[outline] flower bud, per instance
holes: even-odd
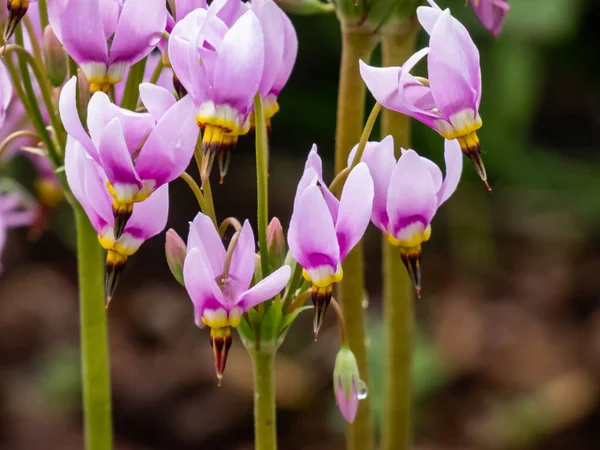
[[[84,114],[84,118],[87,113],[88,104],[91,98],[90,87],[90,83],[81,69],[77,69],[77,109],[81,117],[82,113]]]
[[[334,6],[330,3],[318,0],[276,0],[276,2],[285,12],[300,15],[310,15],[328,13],[334,11]]]
[[[270,222],[266,230],[267,244],[267,251],[270,259],[273,264],[273,267],[277,268],[281,266],[285,257],[285,240],[282,227],[278,218],[274,217]]]
[[[58,39],[49,25],[45,28],[43,35],[43,42],[44,60],[49,79],[54,87],[60,87],[66,78],[68,69],[67,62],[67,55]]]
[[[169,229],[166,234],[165,250],[167,262],[171,272],[176,280],[182,285],[184,285],[183,272],[183,266],[187,251],[185,243],[177,233],[173,229]]]
[[[349,423],[353,423],[357,412],[359,400],[366,398],[366,385],[360,378],[359,371],[356,359],[353,353],[347,346],[343,346],[339,351],[336,357],[333,379],[336,400],[338,407],[344,418]]]

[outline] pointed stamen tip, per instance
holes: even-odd
[[[220,177],[219,185],[220,184],[222,185],[224,181],[224,177],[226,176],[222,175]]]
[[[417,297],[419,299],[423,298],[421,296],[421,289],[420,287],[416,287],[416,291]]]
[[[218,382],[218,387],[220,388],[222,385],[222,374],[218,375],[217,374]]]
[[[484,179],[483,181],[489,192],[490,191],[492,190],[492,189],[490,185],[489,184],[487,179]]]

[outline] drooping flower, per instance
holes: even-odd
[[[244,11],[245,5],[238,0],[215,0],[206,11],[201,8],[193,11],[175,25],[169,40],[169,57],[176,76],[196,105],[196,122],[203,130],[203,147],[204,155],[201,176],[203,182],[208,178],[216,155],[218,155],[221,177],[225,176],[229,161],[231,148],[235,145],[239,136],[248,132],[250,128],[249,116],[253,106],[253,98],[259,89],[264,67],[264,40],[260,23],[254,11]]]
[[[348,347],[344,345],[340,349],[336,357],[333,376],[333,382],[336,402],[341,413],[345,420],[349,423],[353,423],[358,410],[359,396],[359,389],[363,389],[364,384],[360,378],[358,366],[356,359],[352,351]]]
[[[6,243],[7,233],[8,229],[18,227],[28,226],[32,225],[35,221],[38,213],[33,205],[27,203],[22,195],[17,192],[5,192],[0,195],[0,254]],[[2,266],[0,263],[0,271],[2,271]]]
[[[122,80],[126,68],[141,60],[155,48],[165,29],[167,18],[166,2],[162,0],[53,0],[48,3],[49,21],[57,37],[61,41],[69,55],[75,60],[90,82],[91,92],[101,91],[108,92],[109,86]]]
[[[106,174],[109,190],[114,200],[113,205],[115,236],[120,236],[134,208],[134,203],[143,202],[154,190],[178,177],[185,169],[191,159],[199,131],[193,118],[193,102],[186,98],[177,102],[171,93],[161,87],[146,83],[140,85],[140,96],[149,113],[137,113],[119,107],[111,103],[107,95],[102,92],[94,94],[88,106],[87,116],[88,134],[80,121],[76,105],[76,80],[74,76],[65,86],[62,91],[59,106],[61,117],[69,135],[81,143],[93,160],[100,165]]]
[[[144,241],[158,234],[165,228],[168,214],[168,186],[164,185],[156,190],[147,198],[136,206],[120,237],[116,237],[114,232],[115,222],[112,209],[113,199],[107,187],[107,179],[103,170],[87,153],[81,144],[70,135],[67,138],[65,154],[65,169],[68,183],[74,195],[85,211],[98,236],[101,246],[107,251],[105,287],[107,300],[107,305],[114,294],[120,273],[122,272],[129,257],[137,251]]]
[[[34,3],[38,0],[7,0],[8,18],[6,22],[3,34],[3,38],[4,42],[8,41],[13,34],[17,26],[26,14],[30,3]]]
[[[488,185],[485,168],[481,159],[480,143],[476,131],[483,125],[478,111],[481,99],[481,75],[478,50],[465,27],[451,15],[449,9],[442,11],[433,1],[429,0],[432,7],[418,7],[417,12],[420,23],[430,35],[430,46],[417,52],[408,59],[402,67],[374,68],[361,61],[360,66],[362,78],[377,101],[385,107],[415,118],[438,132],[445,138],[449,140],[457,139],[464,154],[469,157],[482,180]],[[409,73],[417,63],[428,55],[428,81],[416,78]]]
[[[489,30],[494,37],[498,36],[502,30],[504,23],[505,17],[510,8],[509,4],[503,0],[471,0],[471,4],[477,16],[486,29]]]
[[[445,151],[446,175],[444,179],[438,166],[428,159],[421,157],[413,150],[402,150],[402,154],[397,162],[394,153],[394,145],[392,136],[388,136],[379,143],[368,143],[361,159],[370,169],[374,185],[374,195],[372,221],[384,234],[391,244],[399,247],[402,259],[419,295],[421,288],[421,244],[429,239],[431,234],[431,222],[437,210],[452,194],[457,188],[462,170],[462,158],[460,146],[457,140],[445,140]],[[357,151],[356,148],[350,154],[349,165]]]
[[[259,89],[263,102],[264,114],[268,126],[272,117],[279,111],[278,96],[290,77],[298,53],[298,39],[292,22],[273,0],[253,0],[250,4],[250,8],[256,15],[260,22],[264,37],[264,57],[265,63]]]
[[[288,235],[288,244],[292,255],[302,267],[304,278],[312,283],[312,301],[314,305],[313,327],[316,337],[331,298],[333,286],[343,278],[342,262],[355,245],[360,241],[368,225],[372,209],[374,191],[373,182],[366,164],[360,163],[349,174],[339,201],[329,190],[322,178],[322,162],[314,145],[309,154],[302,177],[297,189]]]
[[[249,222],[245,221],[237,240],[234,248],[226,251],[218,233],[209,217],[200,212],[191,224],[187,245],[187,254],[184,264],[184,279],[185,285],[194,305],[195,323],[200,327],[207,325],[211,328],[210,338],[213,351],[216,374],[220,381],[226,364],[227,354],[232,342],[231,329],[240,325],[242,316],[247,310],[271,298],[281,291],[287,283],[291,274],[290,266],[283,266],[250,288],[254,272],[255,256],[255,245],[254,236]]]

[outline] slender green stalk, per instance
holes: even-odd
[[[207,204],[201,189],[195,181],[187,172],[183,172],[179,177],[184,180],[193,192],[195,197],[202,212],[210,216],[208,210]]]
[[[256,162],[257,184],[258,237],[261,260],[261,269],[263,278],[269,275],[269,260],[267,250],[267,243],[266,232],[268,221],[268,141],[266,123],[264,117],[262,100],[258,92],[254,98],[255,131],[256,141]]]
[[[203,213],[209,216],[212,220],[216,228],[218,229],[218,222],[216,216],[210,181],[211,180],[207,179],[204,184],[201,194],[204,200],[205,204],[205,211],[203,208]],[[194,152],[194,156],[198,169],[199,173],[201,173],[202,160],[203,156],[202,145],[202,135],[200,132],[197,141]]]
[[[40,19],[40,21],[42,32],[48,24],[48,23],[47,0],[39,0],[38,3]]]
[[[275,363],[276,347],[275,343],[262,342],[259,348],[249,349],[252,361],[254,381],[254,415],[255,437],[255,445],[254,450],[277,450],[276,422],[275,383],[275,373],[274,369]]]
[[[368,61],[377,42],[374,36],[354,31],[342,30],[342,58],[340,70],[337,117],[335,163],[336,173],[341,172],[346,167],[349,152],[359,141],[363,127],[366,89],[359,72],[359,59]],[[346,258],[343,265],[344,277],[337,287],[336,297],[342,306],[347,328],[349,345],[357,360],[361,377],[368,384],[368,373],[365,324],[365,313],[362,305],[365,292],[364,282],[362,245],[358,244]],[[360,404],[355,422],[347,427],[347,449],[352,450],[370,450],[374,448],[374,431],[371,405],[369,399],[364,399]]]
[[[11,143],[17,139],[24,138],[30,138],[39,141],[40,139],[39,135],[33,131],[25,130],[21,130],[12,133],[3,140],[0,144],[0,159],[2,154],[7,147]]]
[[[85,443],[85,450],[112,450],[112,424],[109,358],[107,332],[107,318],[104,293],[104,255],[95,232],[82,208],[77,204],[74,209],[76,222],[77,236],[78,271],[80,307],[81,349]]]
[[[121,107],[134,111],[136,109],[139,97],[139,85],[143,80],[147,58],[143,58],[142,60],[130,67],[121,102]]]
[[[23,23],[27,31],[30,40],[34,58],[35,58],[39,65],[43,65],[43,59],[40,45],[38,41],[37,36],[34,29],[30,18],[26,15],[23,19]]]
[[[382,450],[409,450],[412,446],[412,417],[411,375],[414,326],[413,287],[396,247],[390,245],[384,237],[382,243],[383,289],[383,312],[386,343],[386,351],[384,375],[384,402],[382,418]],[[411,29],[408,33],[400,35],[390,34],[384,36],[382,42],[383,66],[401,66],[414,50],[416,32]],[[389,110],[384,110],[382,114],[382,136],[393,135],[396,152],[398,157],[400,148],[410,148],[411,118]]]
[[[156,84],[164,68],[164,64],[162,60],[163,59],[160,59],[152,74],[150,79],[150,83],[155,84]]]

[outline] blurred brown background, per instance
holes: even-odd
[[[600,7],[597,0],[514,0],[504,32],[495,40],[488,36],[464,0],[440,0],[469,28],[481,51],[484,88],[481,114],[485,123],[480,135],[493,192],[487,192],[468,163],[458,192],[441,210],[433,223],[433,236],[424,249],[424,298],[417,303],[419,337],[415,352],[416,448],[420,450],[486,450],[490,449],[587,450],[600,448],[600,196],[600,80],[598,73]],[[148,241],[130,261],[109,311],[115,425],[118,450],[252,449],[252,383],[249,359],[239,341],[234,343],[222,387],[217,388],[206,330],[195,329],[190,300],[168,271],[163,252],[163,235]],[[31,241],[24,230],[11,231],[3,258],[5,269],[0,282],[0,450],[63,450],[82,449],[75,262],[69,208],[63,205],[51,214],[51,229],[38,240]],[[271,213],[288,225],[295,188],[311,143],[317,142],[331,177],[339,50],[339,28],[334,17],[294,17],[301,44],[296,70],[280,98],[281,110],[272,123]],[[344,449],[344,423],[336,409],[331,388],[331,374],[338,341],[332,314],[317,344],[313,342],[308,313],[294,324],[279,355],[277,369],[280,449],[287,450]],[[255,186],[252,137],[242,138],[224,186],[214,186],[218,217],[255,218]],[[366,240],[369,328],[373,380],[369,389],[377,414],[381,409],[380,369],[382,364],[379,233],[370,228]],[[170,226],[186,237],[188,223],[198,211],[192,193],[178,180],[171,187]],[[442,164],[442,138],[419,124],[414,125],[414,149]],[[16,170],[25,181],[31,172],[24,160],[16,160]]]

